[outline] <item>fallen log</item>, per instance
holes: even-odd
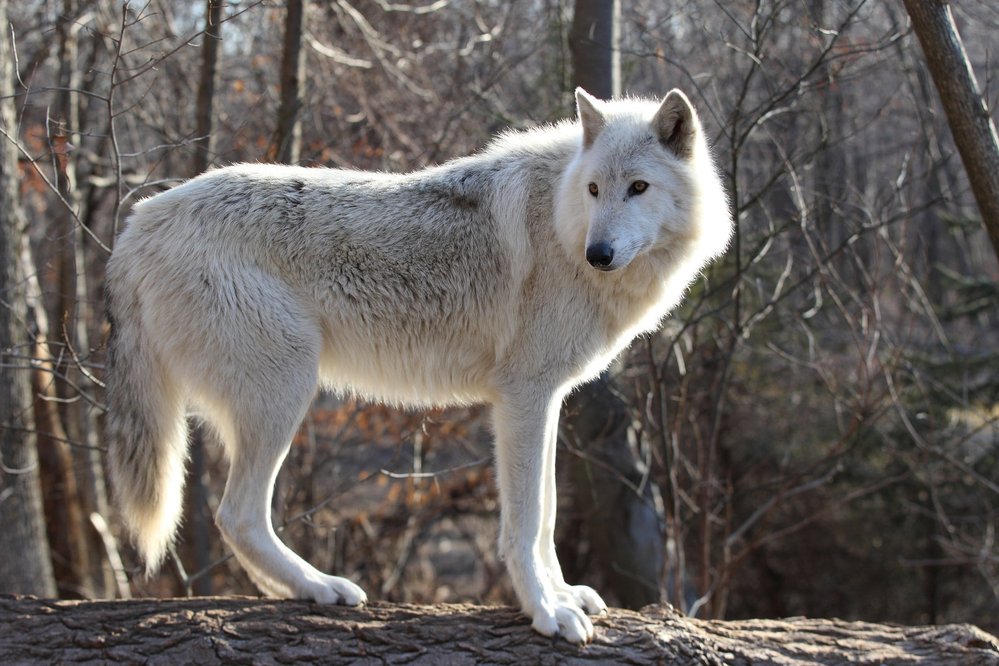
[[[710,621],[689,619],[666,605],[649,606],[638,612],[616,609],[594,620],[598,632],[592,644],[580,647],[532,633],[527,619],[515,609],[458,604],[423,606],[374,602],[361,609],[322,605],[308,602],[237,598],[146,599],[123,601],[60,601],[8,596],[0,597],[0,662],[7,664],[94,662],[169,664],[278,664],[318,662],[326,664],[398,663],[403,664],[720,664],[999,664],[999,639],[971,625],[907,627],[887,624],[799,618],[778,620]]]

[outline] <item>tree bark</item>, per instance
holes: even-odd
[[[188,663],[206,664],[227,663],[264,664],[294,663],[521,664],[797,664],[999,664],[999,640],[972,625],[912,627],[834,620],[792,619],[731,622],[690,620],[667,606],[650,606],[638,612],[615,609],[595,620],[596,638],[589,646],[579,647],[533,633],[528,618],[512,608],[448,604],[429,606],[375,603],[360,609],[315,604],[310,602],[228,598],[116,601],[56,601],[0,597],[0,652],[7,663],[60,663],[84,661],[165,664]]]
[[[948,121],[996,256],[999,260],[999,137],[985,99],[981,93],[959,35],[948,3],[940,0],[903,0],[926,58],[927,66],[939,93]]]
[[[568,399],[563,415],[562,438],[575,444],[570,468],[572,500],[572,512],[560,535],[575,534],[573,539],[560,538],[560,542],[573,546],[559,550],[559,559],[568,578],[580,580],[592,580],[586,572],[599,574],[599,589],[608,593],[609,602],[629,608],[636,609],[660,600],[661,578],[665,568],[665,528],[658,488],[648,477],[644,464],[636,456],[629,441],[632,418],[626,402],[619,395],[610,376],[606,373],[578,389]],[[580,562],[579,536],[583,537],[589,548]]]
[[[215,93],[219,77],[218,68],[224,0],[206,0],[204,33],[202,47],[201,75],[197,94],[196,111],[197,137],[192,165],[194,176],[206,171],[211,164],[215,153],[214,116]],[[187,479],[184,505],[187,509],[187,519],[182,526],[189,544],[195,572],[206,570],[211,561],[208,535],[211,530],[211,519],[204,510],[208,491],[205,482],[205,439],[204,432],[200,425],[192,420],[190,448],[191,463]],[[212,594],[212,583],[210,575],[202,575],[191,581],[185,581],[196,595],[208,595]]]
[[[221,23],[223,15],[223,0],[207,0],[206,9],[206,23],[203,37],[201,71],[196,104],[196,136],[193,170],[196,176],[206,170],[211,163],[215,151],[214,130],[214,105],[215,91],[218,80],[218,69]]]
[[[562,413],[562,436],[577,446],[570,470],[573,499],[569,530],[581,533],[589,547],[585,559],[579,557],[578,538],[570,552],[560,552],[560,560],[569,579],[593,579],[587,573],[598,574],[611,602],[631,608],[639,608],[660,599],[660,581],[665,568],[665,538],[663,520],[657,509],[658,490],[648,478],[642,462],[636,458],[629,441],[630,414],[626,403],[615,390],[614,381],[608,371],[596,380],[580,387],[569,395]],[[620,18],[620,0],[576,0],[569,40],[571,50],[574,84],[601,98],[620,96],[619,28]]]
[[[572,58],[575,84],[598,98],[607,99],[621,95],[620,66],[620,0],[576,0],[569,38],[569,44]]]
[[[94,385],[69,354],[36,356],[45,360],[36,365],[36,373],[45,373],[47,364],[56,372],[37,378],[51,383],[37,386],[56,395],[35,394],[37,430],[87,447],[67,448],[67,441],[58,441],[43,434],[38,441],[48,531],[59,592],[72,597],[108,597],[114,588],[114,575],[106,560],[103,542],[88,518],[93,512],[108,516],[102,457],[97,447],[97,416],[80,393],[94,394]],[[83,75],[79,63],[79,32],[88,20],[85,1],[63,0],[56,31],[58,42],[59,84],[49,128],[49,148],[55,156],[54,182],[67,208],[60,208],[55,222],[67,225],[58,231],[65,239],[58,257],[58,293],[54,320],[63,324],[54,337],[85,360],[89,354],[90,298],[87,273],[86,238],[81,226],[83,198],[78,188],[79,164],[73,153],[81,147],[80,96]],[[48,352],[48,337],[53,334],[35,276],[30,279],[28,307],[36,325],[36,350]],[[57,426],[52,419],[57,416],[63,420]]]
[[[76,477],[76,466],[57,407],[59,402],[55,386],[57,369],[51,359],[55,358],[49,345],[46,332],[50,330],[42,300],[41,289],[36,276],[27,276],[26,291],[27,321],[32,339],[32,355],[35,360],[32,376],[33,405],[45,521],[58,596],[65,598],[93,598],[97,588],[95,574],[100,572],[100,562],[93,563],[92,540],[87,537],[90,525],[84,512]],[[22,265],[35,266],[28,243],[22,245]]]
[[[11,136],[0,138],[0,529],[4,530],[0,544],[0,591],[55,595],[55,586],[44,522],[38,472],[38,463],[30,384],[30,366],[25,358],[32,350],[27,328],[27,306],[24,292],[26,268],[22,264],[22,245],[27,242],[25,221],[19,205],[17,152],[12,142],[16,136],[17,121],[14,108],[13,61],[8,22],[8,1],[0,0],[0,118],[0,124]]]
[[[300,112],[303,102],[305,71],[304,52],[301,48],[305,17],[307,10],[307,0],[288,0],[280,80],[281,84],[281,97],[274,143],[272,158],[281,163],[297,163],[300,158],[301,136],[301,117]]]

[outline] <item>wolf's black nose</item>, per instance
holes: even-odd
[[[599,269],[606,269],[612,264],[614,253],[610,245],[606,243],[597,243],[587,247],[586,252],[586,258],[590,265]]]

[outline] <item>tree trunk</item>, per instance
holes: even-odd
[[[29,274],[26,278],[26,299],[27,321],[32,341],[32,355],[35,365],[32,372],[32,393],[45,521],[57,591],[62,598],[92,598],[96,595],[95,572],[100,572],[100,561],[95,563],[92,542],[88,537],[91,528],[84,511],[76,477],[76,467],[58,409],[59,401],[55,386],[56,370],[46,332],[50,330],[37,276]],[[21,247],[22,266],[35,266],[28,242]]]
[[[645,466],[635,455],[629,437],[632,420],[627,404],[618,394],[611,378],[606,374],[579,389],[568,399],[563,416],[562,434],[573,446],[570,468],[572,500],[570,518],[560,530],[560,535],[575,534],[573,539],[561,538],[559,542],[571,544],[571,548],[559,549],[559,557],[568,579],[592,581],[614,604],[635,609],[660,601],[661,578],[665,567],[665,530],[658,487],[649,480]],[[580,535],[589,548],[583,552],[579,547]]]
[[[573,495],[571,519],[565,522],[572,532],[580,532],[589,548],[582,559],[578,546],[560,556],[567,577],[597,581],[613,603],[636,609],[660,599],[659,589],[665,561],[665,538],[662,518],[657,510],[658,489],[650,482],[628,439],[631,417],[627,405],[616,392],[610,374],[604,373],[599,379],[580,387],[567,398],[562,417],[562,436],[577,447],[570,465]],[[620,95],[619,31],[620,5],[618,0],[577,0],[569,38],[575,84],[599,97],[609,98]],[[586,573],[597,575],[598,581]]]
[[[695,664],[700,665],[777,664],[998,664],[999,640],[971,625],[912,627],[832,620],[793,619],[732,622],[689,620],[667,606],[650,606],[638,612],[615,609],[595,619],[596,639],[588,646],[578,647],[533,633],[528,618],[512,608],[448,604],[429,606],[376,603],[357,609],[302,602],[231,598],[81,602],[0,597],[0,652],[8,663],[39,664],[89,661],[164,664],[402,663],[411,664]]]
[[[948,121],[996,256],[999,260],[999,137],[985,100],[981,93],[954,22],[949,3],[938,0],[903,0],[926,58],[927,65],[939,93]]]
[[[104,544],[88,518],[99,506],[94,483],[104,484],[99,450],[69,447],[68,441],[96,446],[96,415],[79,395],[90,383],[67,353],[53,354],[48,341],[52,335],[61,343],[68,343],[84,359],[88,352],[86,324],[88,296],[84,252],[84,234],[77,221],[84,218],[78,184],[78,162],[73,155],[80,147],[80,107],[81,69],[79,65],[79,32],[88,19],[78,0],[64,0],[55,35],[58,40],[59,86],[49,126],[49,147],[55,157],[54,182],[70,210],[62,208],[54,223],[67,225],[56,232],[66,241],[61,245],[56,266],[59,286],[54,313],[61,331],[53,334],[36,275],[27,275],[27,305],[33,334],[36,363],[33,381],[35,411],[46,521],[56,581],[60,595],[90,598],[108,596],[113,586],[113,574],[106,564]],[[23,265],[34,265],[29,247],[24,249]]]
[[[195,176],[206,170],[211,163],[215,151],[214,130],[214,100],[218,77],[218,67],[221,24],[223,13],[223,0],[207,0],[206,9],[206,23],[203,38],[201,72],[196,104],[196,137],[193,169]]]
[[[100,514],[106,521],[109,516],[109,506],[101,452],[99,448],[97,414],[92,404],[80,394],[96,396],[96,388],[88,372],[79,367],[90,358],[91,299],[87,268],[91,263],[87,255],[87,236],[83,230],[77,169],[79,162],[71,153],[81,144],[79,113],[81,76],[78,60],[78,33],[82,26],[80,3],[76,0],[63,0],[59,31],[60,88],[56,100],[56,128],[50,128],[51,148],[56,155],[56,184],[67,208],[61,210],[66,241],[60,256],[59,320],[67,351],[57,369],[69,380],[56,382],[56,389],[63,401],[62,410],[65,433],[72,442],[85,445],[71,450],[76,463],[75,484],[83,503],[83,515]],[[112,595],[115,583],[114,573],[105,554],[105,543],[88,520],[82,528],[87,537],[89,571],[82,572],[88,588],[80,591],[99,598]]]
[[[192,167],[194,175],[205,172],[212,162],[215,151],[214,122],[214,101],[218,78],[219,47],[221,43],[221,23],[223,19],[223,0],[206,0],[206,18],[202,49],[201,77],[198,88],[196,107],[197,139]],[[185,502],[187,509],[187,518],[182,527],[186,537],[185,542],[189,544],[195,573],[205,570],[211,562],[208,536],[212,531],[211,518],[204,509],[208,492],[205,482],[205,436],[201,426],[192,420],[190,449],[191,461],[186,485]],[[208,595],[212,594],[212,583],[210,575],[203,575],[185,582],[196,595]]]
[[[576,0],[572,24],[569,35],[569,44],[572,58],[575,84],[598,98],[607,99],[621,95],[620,66],[620,0]]]
[[[301,119],[300,112],[303,105],[303,94],[305,74],[304,50],[301,48],[305,15],[307,11],[307,0],[288,0],[280,80],[281,84],[281,99],[278,114],[278,121],[271,158],[282,163],[297,163],[300,158],[301,136]]]
[[[31,373],[26,357],[31,349],[27,326],[27,311],[24,291],[26,268],[22,264],[22,244],[27,242],[26,228],[19,204],[18,185],[20,181],[15,146],[17,122],[14,107],[12,52],[8,22],[8,1],[0,0],[0,118],[0,125],[11,135],[0,139],[0,529],[4,530],[0,544],[0,592],[18,592],[54,596],[55,589],[41,501],[30,383]]]

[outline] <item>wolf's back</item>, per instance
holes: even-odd
[[[181,516],[187,433],[183,401],[164,361],[156,356],[154,334],[143,326],[140,287],[143,268],[137,248],[143,239],[133,237],[126,231],[121,237],[109,262],[107,276],[107,306],[111,329],[108,344],[106,387],[107,416],[106,425],[110,474],[118,506],[150,573],[159,567],[172,541]]]

